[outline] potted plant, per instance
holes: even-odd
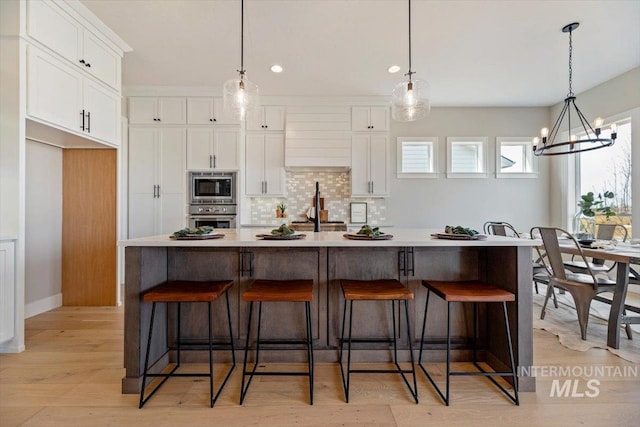
[[[596,195],[592,192],[581,195],[578,204],[578,211],[575,216],[574,231],[580,238],[588,239],[593,238],[595,231],[595,219],[596,215],[603,215],[607,222],[611,217],[616,215],[614,208],[608,204],[616,195],[610,191],[605,191]]]
[[[276,216],[279,218],[287,218],[288,215],[285,213],[287,208],[286,203],[285,205],[284,201],[278,204],[276,210]]]

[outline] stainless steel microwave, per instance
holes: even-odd
[[[190,188],[190,204],[236,204],[236,173],[230,172],[216,173],[218,172],[189,172]]]

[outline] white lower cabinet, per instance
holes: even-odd
[[[186,226],[187,203],[186,194],[186,128],[136,128],[129,129],[129,238],[171,233]]]
[[[102,141],[119,146],[120,137],[120,114],[121,106],[120,97],[116,92],[104,85],[87,77],[70,65],[35,47],[28,46],[27,113],[29,117],[41,120],[51,125],[85,137]]]
[[[247,196],[284,196],[286,193],[286,177],[284,169],[284,134],[247,134],[245,152],[246,157],[245,162],[245,191]]]
[[[240,130],[237,128],[227,128],[196,127],[187,129],[187,169],[192,170],[239,170],[239,150]]]
[[[0,343],[11,340],[15,334],[15,264],[14,241],[0,241]]]
[[[352,183],[352,197],[382,197],[388,195],[388,138],[386,135],[364,134],[357,134],[352,137],[351,177]]]

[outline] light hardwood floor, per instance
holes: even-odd
[[[549,397],[554,377],[537,378],[537,393],[521,393],[521,407],[514,406],[485,379],[457,377],[452,380],[452,406],[446,408],[437,397],[421,372],[418,376],[420,404],[413,403],[397,375],[355,375],[352,379],[351,403],[344,404],[337,364],[320,364],[316,365],[315,405],[307,405],[307,379],[292,377],[256,377],[243,406],[238,405],[240,371],[238,367],[213,410],[207,406],[208,385],[205,379],[179,378],[169,380],[158,394],[140,411],[137,407],[137,396],[120,394],[120,382],[123,375],[123,314],[121,309],[97,307],[66,307],[26,320],[27,352],[0,356],[0,426],[146,426],[211,425],[234,426],[326,426],[351,425],[374,426],[455,426],[478,425],[505,426],[565,426],[570,425],[619,426],[637,426],[640,418],[640,377],[599,377],[599,395],[595,397]],[[640,367],[599,349],[577,352],[562,347],[555,336],[543,331],[534,330],[534,364],[540,366],[572,366],[587,367],[597,365],[632,367],[640,374]],[[585,391],[587,378],[566,377],[578,380],[578,391]]]

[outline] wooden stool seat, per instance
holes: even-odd
[[[515,301],[515,294],[488,284],[478,281],[443,281],[423,280],[422,285],[427,288],[446,301],[451,302],[492,302]]]
[[[352,373],[380,374],[399,373],[416,404],[418,403],[418,393],[412,347],[412,339],[408,306],[408,301],[414,298],[414,294],[397,279],[360,280],[340,279],[343,295],[345,299],[344,303],[340,346],[339,361],[346,404],[349,402],[350,386],[350,377]],[[353,309],[354,301],[369,301],[390,302],[392,324],[391,331],[391,337],[387,339],[360,337],[352,338],[353,320]],[[351,364],[352,347],[354,343],[390,343],[393,347],[393,362],[396,369],[352,369]],[[396,310],[396,301],[399,305],[404,304],[407,338],[410,360],[410,369],[403,369],[398,362]],[[347,346],[347,359],[346,370],[343,364],[343,356],[345,342]],[[410,380],[405,374],[411,374]]]
[[[515,294],[493,285],[476,280],[468,281],[449,281],[423,280],[422,285],[427,289],[419,353],[418,364],[438,394],[448,407],[450,402],[450,376],[478,376],[485,377],[495,384],[510,400],[519,406],[518,387],[518,381],[513,351],[507,306],[507,302],[515,302]],[[477,361],[477,344],[479,335],[478,326],[478,303],[497,303],[502,305],[502,309],[510,364],[510,371],[488,371]],[[443,392],[429,373],[422,362],[425,340],[425,333],[427,325],[427,319],[430,296],[432,292],[446,302],[446,359],[445,388]],[[472,350],[473,364],[478,370],[477,372],[469,371],[451,371],[451,364],[452,360],[451,353],[451,306],[453,302],[460,303],[473,303],[473,346]],[[512,381],[513,393],[509,392],[504,386],[496,381],[493,377],[510,377]],[[430,349],[440,351],[439,347]]]
[[[240,399],[240,406],[243,403],[254,376],[307,376],[309,380],[309,403],[313,405],[314,370],[313,353],[313,338],[311,314],[311,303],[313,299],[313,293],[314,281],[309,279],[287,280],[275,280],[255,279],[243,294],[243,300],[249,302],[247,329]],[[304,303],[306,339],[302,340],[282,339],[261,339],[262,305],[270,302],[287,302]],[[307,352],[308,370],[304,372],[296,371],[271,371],[263,370],[257,371],[258,366],[264,366],[259,361],[261,345],[272,345],[287,346],[292,350],[296,350],[295,346],[303,345]],[[255,340],[255,358],[252,369],[248,369],[248,358],[250,346],[253,307],[254,302],[258,304],[257,328]],[[296,327],[296,322],[288,323],[288,327]]]
[[[233,281],[204,281],[200,282],[194,281],[167,281],[155,287],[144,293],[142,298],[144,302],[214,302],[230,288],[233,286]]]
[[[243,300],[250,302],[310,302],[313,298],[313,280],[266,280],[258,279],[253,282],[249,288],[243,295]]]
[[[371,281],[355,280],[343,280],[341,282],[343,293],[346,300],[413,300],[413,293],[399,281],[394,279],[370,280]]]
[[[236,365],[235,351],[228,291],[233,285],[233,280],[211,281],[181,281],[177,280],[164,282],[145,292],[142,296],[142,301],[152,303],[142,382],[139,401],[140,409],[162,386],[170,377],[209,377],[210,404],[212,408],[230,377]],[[181,347],[190,347],[194,349],[200,345],[196,343],[182,342],[181,335],[181,307],[183,303],[207,303],[207,323],[208,327],[207,344],[209,367],[208,372],[176,372],[181,366]],[[156,307],[158,303],[167,304],[172,303],[176,304],[176,357],[175,366],[168,372],[150,372],[155,362],[150,363],[150,359]],[[216,392],[214,392],[214,369],[213,357],[214,345],[216,346],[215,350],[221,350],[220,345],[227,347],[227,343],[214,343],[212,328],[212,305],[224,294],[229,335],[228,348],[231,353],[232,363]],[[160,382],[151,386],[151,390],[144,396],[148,378],[163,378]]]

